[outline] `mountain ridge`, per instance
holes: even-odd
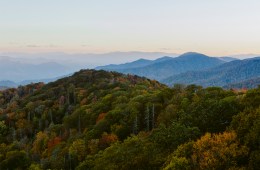
[[[103,68],[101,69],[112,71],[116,71],[127,74],[133,74],[150,78],[151,79],[159,80],[159,81],[170,76],[191,70],[199,70],[209,68],[226,62],[220,59],[207,56],[206,55],[194,52],[189,52],[183,54],[178,57],[173,58],[169,57],[161,58],[151,61],[149,65],[142,67],[119,69],[106,69],[106,66],[101,67],[97,67],[97,69]]]
[[[229,84],[236,83],[250,79],[254,78],[260,75],[260,57],[254,58],[241,60],[237,60],[229,62],[223,64],[206,70],[198,71],[191,71],[170,77],[163,80],[162,82],[171,85],[175,83],[188,84],[195,84],[205,86],[205,87],[210,86],[225,86]]]
[[[50,77],[54,77],[70,73],[70,69],[67,68],[67,67],[55,62],[48,62],[36,64],[23,63],[19,61],[13,61],[12,59],[8,58],[3,58],[1,59],[0,60],[0,80],[8,80],[17,82],[30,79],[42,79]]]

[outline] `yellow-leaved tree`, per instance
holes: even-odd
[[[170,156],[165,166],[164,170],[175,169],[182,169],[189,170],[187,169],[208,170],[216,169],[214,170],[231,169],[243,169],[243,163],[239,161],[244,159],[242,158],[248,155],[248,149],[246,146],[242,146],[237,139],[236,133],[232,131],[233,132],[225,132],[221,134],[214,134],[206,133],[205,135],[195,142],[190,142],[186,144],[179,146],[177,150]]]

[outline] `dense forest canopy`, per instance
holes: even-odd
[[[249,91],[226,90],[216,87],[203,88],[195,85],[184,86],[176,85],[170,88],[153,80],[131,75],[126,75],[114,72],[87,70],[82,70],[71,76],[46,85],[39,83],[0,91],[0,169],[28,169],[32,170],[45,169],[95,169],[99,170],[106,169],[174,169],[179,170],[198,169],[258,169],[260,165],[260,87]]]

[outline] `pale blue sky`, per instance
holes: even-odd
[[[251,53],[260,53],[260,0],[141,0],[0,0],[0,52],[55,52],[82,53],[99,53],[115,51],[156,51],[176,53],[181,53],[189,51],[195,51],[205,53],[209,55],[221,55]]]

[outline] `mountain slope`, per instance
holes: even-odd
[[[143,67],[129,68],[122,68],[121,66],[117,66],[121,68],[119,69],[117,68],[111,69],[107,67],[102,67],[102,69],[107,70],[111,70],[116,71],[127,74],[132,74],[147,77],[153,79],[159,80],[159,81],[164,79],[170,76],[182,73],[187,71],[194,70],[200,70],[210,68],[226,62],[217,58],[209,57],[205,55],[197,53],[191,52],[189,52],[175,58],[166,57],[160,58],[149,63],[151,64],[148,65]]]
[[[205,154],[197,151],[203,150],[215,159],[216,154],[217,167],[223,167],[223,157],[225,161],[225,168],[232,169],[249,166],[257,170],[257,164],[253,166],[247,161],[259,152],[258,142],[259,138],[259,99],[260,89],[239,92],[213,87],[204,89],[193,85],[185,87],[177,86],[171,89],[156,81],[131,75],[125,75],[115,72],[88,70],[82,70],[70,76],[45,85],[41,83],[27,85],[17,88],[0,91],[0,169],[94,169],[98,170],[107,169],[141,169],[163,169],[167,164],[172,165],[172,161],[177,161],[175,165],[180,165],[186,169],[202,169],[192,166],[204,160]],[[226,155],[231,155],[232,160],[226,159]],[[203,169],[212,169],[211,165]],[[192,160],[193,156],[200,159]],[[251,142],[245,145],[246,140]],[[216,150],[216,143],[219,144]],[[183,163],[183,159],[188,160]]]
[[[147,65],[151,64],[152,60],[142,59],[141,59],[131,62],[123,64],[117,64],[119,65],[113,64],[111,64],[109,65],[96,67],[96,69],[101,70],[99,69],[109,70],[124,69],[134,68],[147,66]]]
[[[0,86],[2,86],[8,88],[15,88],[22,85],[23,86],[33,83],[40,83],[40,82],[45,84],[56,81],[56,80],[67,77],[72,75],[73,74],[70,74],[66,75],[53,78],[43,79],[26,80],[25,80],[18,82],[16,82],[8,80],[4,80],[0,81]]]
[[[154,60],[141,59],[131,62],[123,64],[111,64],[109,65],[96,67],[95,69],[99,70],[104,69],[102,70],[115,71],[129,69],[141,68],[149,65],[155,64],[161,62],[167,61],[173,59],[172,57],[165,56]]]
[[[192,71],[181,74],[174,76],[173,76],[162,81],[163,82],[169,85],[176,84],[174,83],[189,84],[196,84],[204,86],[225,86],[229,84],[237,83],[260,76],[260,59],[258,56],[257,58],[241,60],[237,60],[223,64],[214,68],[202,71]]]
[[[240,89],[244,88],[248,89],[257,88],[260,84],[260,77],[256,77],[254,78],[253,78],[246,80],[236,83],[229,84],[224,86],[225,89]]]
[[[239,59],[232,57],[217,57],[220,59],[224,61],[228,62],[236,60],[240,60]]]

